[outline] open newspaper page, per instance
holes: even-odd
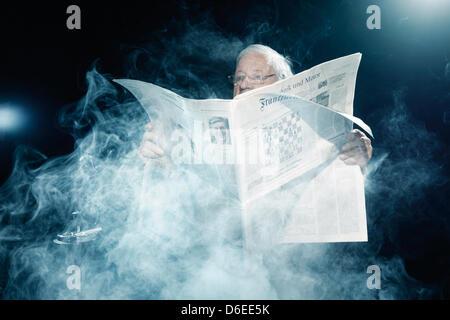
[[[359,167],[346,165],[337,157],[354,122],[359,124],[370,133],[370,129],[358,119],[352,117],[354,91],[361,54],[354,54],[322,64],[272,85],[254,90],[237,97],[232,113],[232,130],[239,160],[238,182],[243,209],[246,243],[248,247],[271,245],[275,243],[308,242],[367,241],[366,219],[363,177]]]
[[[206,182],[220,189],[226,194],[238,199],[238,190],[235,177],[235,160],[234,147],[232,143],[230,129],[230,116],[234,100],[218,99],[208,99],[198,100],[185,98],[171,91],[156,85],[142,81],[127,79],[116,79],[115,81],[129,90],[137,99],[143,107],[154,125],[153,131],[157,134],[159,144],[176,168],[182,168],[201,177]]]

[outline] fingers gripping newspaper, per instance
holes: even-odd
[[[371,129],[361,120],[353,116],[353,102],[357,72],[361,57],[360,52],[324,63],[273,84],[244,93],[231,100],[215,99],[198,100],[183,98],[173,92],[152,84],[130,79],[113,80],[126,88],[136,97],[152,119],[156,119],[165,124],[167,140],[163,148],[170,153],[173,161],[188,168],[195,168],[205,179],[213,183],[223,183],[225,189],[238,196],[241,204],[245,245],[248,249],[271,246],[278,243],[367,241],[367,233],[363,177],[359,166],[346,164],[337,156],[355,122],[372,137]]]

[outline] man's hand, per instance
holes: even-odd
[[[350,131],[347,137],[347,141],[342,148],[339,156],[341,160],[345,163],[349,165],[353,165],[358,164],[361,168],[365,167],[372,156],[373,149],[371,145],[371,141],[361,130],[355,129]]]
[[[166,154],[163,149],[161,145],[163,142],[162,137],[154,131],[158,131],[156,127],[161,124],[157,122],[151,122],[146,125],[144,134],[141,143],[139,153],[142,160],[147,163],[151,162],[153,168],[157,169],[160,174],[167,177],[174,173],[175,168],[173,163],[170,158]]]
[[[165,162],[170,162],[168,157],[166,157],[163,149],[161,146],[162,138],[155,131],[155,127],[159,124],[150,122],[145,126],[145,132],[142,138],[141,145],[139,148],[139,154],[144,162],[148,162],[152,160],[156,164],[163,166],[167,163]]]
[[[150,122],[146,125],[144,134],[141,143],[139,152],[142,160],[146,162],[150,160],[161,159],[165,155],[164,151],[158,142],[162,139],[155,133],[154,128],[154,124]]]

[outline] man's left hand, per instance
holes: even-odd
[[[345,163],[349,165],[353,165],[358,164],[361,168],[365,167],[372,156],[373,149],[371,145],[371,141],[361,130],[355,129],[350,131],[347,137],[347,141],[341,149],[340,159]]]

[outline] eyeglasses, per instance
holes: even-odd
[[[255,74],[250,76],[244,75],[231,75],[227,76],[228,81],[233,85],[237,85],[242,83],[246,77],[248,78],[248,82],[252,84],[263,84],[266,79],[270,77],[277,75],[275,74],[265,75],[265,76],[257,74]]]

